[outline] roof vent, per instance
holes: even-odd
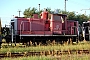
[[[54,14],[58,14],[59,13],[59,9],[55,9]]]

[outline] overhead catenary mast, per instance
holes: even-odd
[[[39,12],[40,10],[40,4],[38,4],[39,6]]]
[[[69,0],[65,0],[65,14],[66,12],[66,1],[67,1]]]
[[[19,14],[19,18],[20,16],[21,11],[19,10],[18,9]]]
[[[82,10],[80,11],[85,10],[85,13],[84,13],[86,16],[86,10],[90,10],[90,8],[88,9],[80,9]]]

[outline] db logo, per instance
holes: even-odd
[[[59,25],[56,25],[56,29],[59,29]]]

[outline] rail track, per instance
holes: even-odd
[[[56,55],[60,56],[58,55],[64,55],[68,54],[66,55],[75,54],[90,54],[90,50],[72,50],[62,51],[58,51],[52,50],[54,51],[46,51],[34,52],[21,52],[13,53],[9,52],[5,53],[0,53],[0,58],[11,57],[20,57],[33,56],[39,56],[46,55],[44,56],[52,55],[52,56]]]

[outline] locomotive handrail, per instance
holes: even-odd
[[[21,33],[22,35],[21,27],[22,29],[21,25],[25,22],[29,22],[30,21],[21,21],[20,26],[20,40],[21,38]],[[30,31],[31,33],[31,20],[30,22]]]
[[[74,26],[70,26],[72,27],[70,28],[73,29],[73,27],[75,27],[78,32],[78,27]],[[71,34],[72,34],[72,30],[71,29]],[[76,33],[75,32],[75,34],[76,34]]]
[[[68,27],[71,29],[71,33],[72,35],[72,31],[73,27],[77,28],[76,29],[75,31],[78,31],[78,27],[74,26],[71,26],[72,27]],[[64,31],[64,36],[67,31],[68,30],[62,30],[63,33]]]

